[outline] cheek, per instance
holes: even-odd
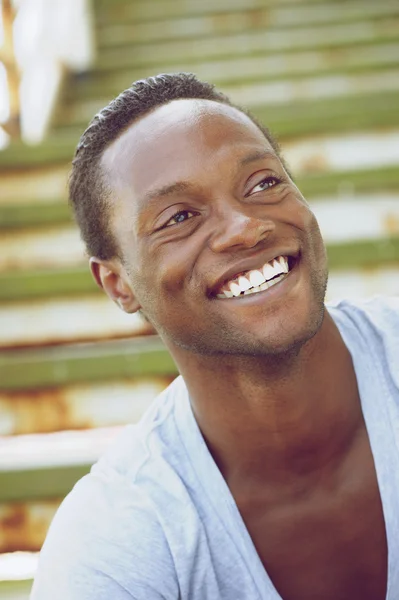
[[[184,288],[190,280],[190,262],[186,252],[180,252],[174,248],[173,252],[166,248],[159,252],[148,253],[140,257],[140,264],[146,266],[145,270],[136,271],[135,277],[137,287],[141,294],[145,294],[145,298],[152,306],[156,306],[163,312],[167,309],[169,300],[174,299]]]
[[[304,199],[296,198],[294,203],[292,203],[289,215],[289,224],[302,232],[308,238],[317,245],[321,242],[323,244],[320,230],[315,216]]]
[[[289,207],[289,221],[291,225],[292,225],[301,231],[307,233],[314,230],[316,225],[317,229],[317,223],[314,215],[309,206],[302,196],[295,194],[293,199],[291,196],[291,200]]]

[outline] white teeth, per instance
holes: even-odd
[[[256,288],[253,288],[253,287],[243,292],[244,295],[248,295],[256,292]]]
[[[242,293],[243,292],[247,290],[252,287],[250,282],[246,277],[242,276],[241,275],[238,279],[238,284],[241,289]]]
[[[276,274],[274,269],[272,265],[270,263],[266,263],[262,268],[263,274],[266,280],[272,279]]]
[[[246,295],[266,290],[271,286],[279,282],[289,272],[288,259],[284,256],[280,256],[265,264],[261,269],[256,269],[252,270],[245,275],[241,275],[235,281],[231,281],[225,289],[221,293],[216,295],[219,298],[229,298],[241,296],[241,294]]]
[[[269,287],[273,286],[274,285],[283,279],[284,275],[280,275],[280,276],[275,278],[271,281],[269,283]]]
[[[241,288],[240,287],[237,283],[233,282],[231,282],[229,286],[230,288],[230,290],[234,297],[235,297],[239,296],[241,292]]]
[[[278,260],[285,274],[286,273],[288,272],[288,262],[286,257],[280,256]]]
[[[265,279],[264,275],[258,270],[254,270],[250,271],[248,276],[251,284],[254,288],[264,283]]]
[[[279,261],[275,259],[273,261],[273,266],[275,274],[276,275],[282,274],[284,271]]]

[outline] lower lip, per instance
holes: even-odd
[[[236,304],[256,304],[264,301],[268,299],[272,300],[280,297],[287,293],[297,282],[299,275],[299,261],[297,261],[293,267],[283,279],[266,290],[250,294],[242,295],[231,298],[215,298],[225,303],[230,302]]]

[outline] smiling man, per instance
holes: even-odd
[[[130,427],[66,498],[49,531],[32,595],[32,600],[397,600],[399,596],[399,299],[376,299],[359,303],[344,301],[326,308],[327,258],[316,219],[293,181],[270,132],[210,86],[185,73],[137,81],[95,117],[78,146],[70,182],[71,198],[91,260],[93,276],[110,298],[129,314],[140,310],[158,331],[182,374],[151,406],[138,425]]]

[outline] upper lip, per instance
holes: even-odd
[[[234,279],[242,273],[254,270],[259,270],[263,265],[280,256],[290,257],[296,259],[299,255],[299,250],[289,250],[283,249],[270,252],[266,255],[266,254],[241,261],[235,263],[222,273],[218,277],[208,288],[208,294],[211,296],[215,296],[227,282]]]

